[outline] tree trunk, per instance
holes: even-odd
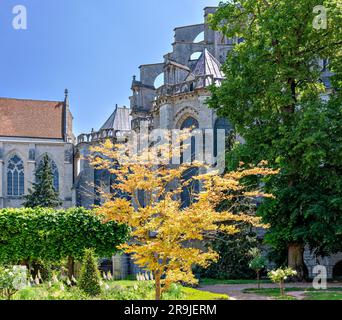
[[[257,278],[258,290],[260,290],[260,271],[257,271]]]
[[[68,259],[68,276],[70,280],[71,280],[74,275],[75,266],[75,262],[73,257],[69,256]]]
[[[157,301],[161,300],[161,278],[160,271],[156,271],[155,274],[156,293],[156,299]]]
[[[307,270],[304,261],[304,246],[301,244],[297,243],[293,243],[289,245],[288,250],[288,266],[293,269],[297,271],[297,275],[295,278],[296,281],[304,281],[306,277]]]
[[[284,283],[282,280],[279,285],[280,285],[280,289],[281,295],[283,298],[285,295]]]

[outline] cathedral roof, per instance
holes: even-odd
[[[0,98],[0,136],[11,137],[47,138],[50,139],[63,139],[63,114],[64,102],[54,101],[26,100],[22,99]]]
[[[195,77],[196,76],[211,75],[215,78],[224,78],[224,74],[221,70],[221,65],[219,61],[206,49],[204,49],[204,50],[197,62],[192,69],[190,75],[189,75],[187,80],[191,80],[190,79]]]
[[[100,130],[111,129],[113,129],[119,131],[127,131],[131,130],[131,119],[132,121],[131,115],[131,111],[129,108],[125,107],[119,107],[117,105],[114,111],[105,123],[101,128]]]

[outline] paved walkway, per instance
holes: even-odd
[[[255,294],[249,294],[242,292],[246,289],[256,289],[258,285],[254,284],[224,284],[220,285],[219,284],[215,285],[205,285],[200,287],[199,290],[206,291],[214,293],[222,294],[226,294],[230,297],[236,300],[274,300],[273,298],[259,295]],[[294,297],[299,300],[304,299],[304,293],[305,289],[313,288],[311,283],[290,283],[285,285],[288,288],[303,288],[303,291],[286,292],[287,294]],[[333,288],[342,288],[342,283],[328,283],[328,289]],[[267,289],[268,288],[279,288],[273,284],[261,284],[261,288]]]

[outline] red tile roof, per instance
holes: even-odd
[[[28,100],[5,98],[0,98],[0,136],[13,137],[47,138],[54,139],[63,139],[63,108],[64,102],[50,101]]]

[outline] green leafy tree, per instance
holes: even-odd
[[[241,161],[252,163],[267,160],[270,166],[281,170],[279,175],[265,179],[266,187],[277,199],[265,200],[259,211],[265,222],[271,224],[266,240],[277,250],[288,249],[288,265],[298,271],[298,278],[302,280],[305,275],[305,268],[303,256],[305,245],[308,245],[318,253],[326,254],[342,250],[342,203],[341,199],[342,189],[342,119],[341,112],[342,90],[342,17],[340,1],[294,0],[283,1],[273,0],[234,0],[220,5],[218,12],[210,19],[211,26],[229,38],[235,37],[242,40],[229,54],[223,68],[226,78],[220,87],[213,87],[209,105],[217,110],[220,115],[228,118],[236,127],[237,132],[244,137],[246,143],[242,146],[236,145],[230,157],[236,165]],[[327,10],[327,28],[316,29],[313,22],[318,19],[313,9],[318,5],[324,5]]]
[[[36,171],[35,176],[36,181],[33,185],[33,189],[29,189],[29,194],[25,197],[25,201],[24,206],[28,208],[40,207],[53,208],[59,208],[62,204],[58,191],[55,190],[53,182],[54,178],[49,157],[46,154],[43,159],[41,164]]]
[[[195,272],[202,277],[217,279],[251,279],[254,275],[252,271],[249,267],[249,259],[248,254],[250,250],[258,244],[258,241],[255,234],[246,229],[234,235],[218,234],[216,238],[208,243],[209,247],[219,253],[219,257],[218,261],[212,264],[206,269],[199,269]]]
[[[87,294],[91,296],[96,296],[101,294],[100,273],[98,269],[98,265],[96,260],[94,250],[90,249],[86,249],[85,252],[80,275],[79,284],[79,288]]]
[[[258,248],[254,248],[250,250],[249,255],[250,255],[252,259],[249,264],[250,269],[254,270],[257,276],[258,288],[259,290],[260,288],[260,272],[264,269],[265,269],[267,265],[267,261],[263,255],[262,255],[260,250]]]

